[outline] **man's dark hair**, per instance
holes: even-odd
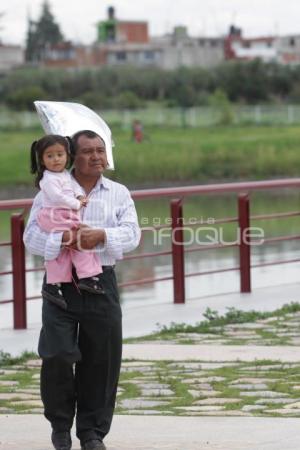
[[[75,155],[78,148],[78,141],[81,136],[84,136],[90,139],[99,138],[104,142],[102,138],[95,132],[91,130],[82,130],[80,131],[79,131],[72,136],[72,154]]]

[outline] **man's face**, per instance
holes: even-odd
[[[105,145],[101,138],[97,137],[93,138],[89,138],[83,135],[78,138],[77,144],[77,149],[75,158],[74,162],[75,170],[80,174],[87,176],[96,177],[102,174],[107,167],[108,163],[106,154]]]

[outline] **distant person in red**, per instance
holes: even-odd
[[[138,143],[142,142],[144,138],[143,127],[140,121],[138,120],[134,120],[132,127],[132,132],[133,140]]]

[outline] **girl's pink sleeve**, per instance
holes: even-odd
[[[59,179],[55,177],[50,177],[44,176],[40,183],[40,187],[46,196],[51,199],[51,202],[53,202],[54,206],[73,209],[75,210],[79,210],[81,205],[80,201],[77,199],[62,193],[62,186]]]

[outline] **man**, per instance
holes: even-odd
[[[62,291],[67,304],[66,310],[44,298],[42,313],[42,326],[38,349],[42,359],[41,378],[41,395],[44,406],[45,416],[50,422],[52,427],[52,442],[55,450],[70,450],[72,445],[70,432],[76,411],[77,436],[80,440],[82,450],[104,450],[103,439],[109,431],[114,410],[121,360],[122,335],[121,326],[121,311],[114,268],[115,261],[122,258],[124,253],[136,248],[141,237],[134,204],[126,187],[104,177],[103,173],[108,165],[104,141],[93,131],[82,131],[75,134],[73,138],[74,163],[73,178],[88,199],[87,207],[82,208],[82,221],[84,225],[79,230],[59,232],[48,234],[40,230],[36,221],[36,215],[41,206],[40,194],[36,195],[24,235],[24,242],[30,253],[43,256],[47,261],[57,257],[63,244],[82,249],[94,249],[100,253],[103,270],[100,279],[104,293],[99,295],[79,291],[75,282],[62,284]]]

